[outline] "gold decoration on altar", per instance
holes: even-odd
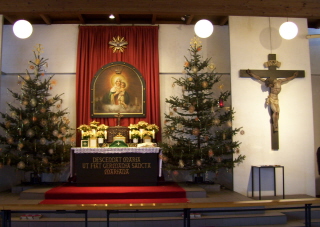
[[[110,41],[109,40],[110,48],[113,48],[113,53],[118,52],[116,51],[123,52],[124,52],[124,49],[128,47],[126,46],[128,43],[124,38],[124,37],[117,36],[117,38],[113,37],[113,39],[114,40]]]

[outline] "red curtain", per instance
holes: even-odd
[[[127,126],[142,120],[154,124],[160,125],[159,81],[159,65],[158,42],[158,27],[154,26],[79,26],[76,78],[76,101],[77,119],[76,121],[77,127],[82,124],[88,124],[94,120],[109,126],[113,126],[117,125],[117,118],[90,118],[90,87],[91,81],[97,71],[103,66],[111,62],[119,61],[126,62],[138,69],[144,78],[146,83],[146,118],[125,118],[121,119],[121,126]],[[108,42],[118,37],[123,37],[129,43],[123,53],[118,51],[114,53],[112,48],[109,48]]]

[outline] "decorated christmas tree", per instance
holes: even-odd
[[[203,60],[199,53],[202,48],[200,38],[196,37],[191,40],[189,51],[191,60],[186,59],[184,67],[184,76],[178,79],[174,78],[173,86],[177,85],[181,87],[182,94],[178,96],[171,96],[166,101],[169,105],[170,110],[169,114],[165,114],[164,139],[162,143],[164,167],[168,170],[188,170],[192,174],[199,176],[203,173],[210,171],[217,173],[222,169],[231,170],[237,163],[241,163],[246,157],[240,154],[239,142],[233,140],[233,136],[239,132],[240,128],[232,129],[232,121],[235,113],[231,106],[224,105],[231,95],[230,91],[219,92],[213,90],[214,85],[219,82],[221,77],[215,71],[215,65],[208,59]]]
[[[69,113],[65,109],[61,109],[62,101],[61,97],[63,94],[52,96],[49,92],[57,82],[52,79],[54,75],[47,77],[44,72],[43,67],[47,65],[47,60],[40,56],[43,50],[41,43],[34,49],[34,60],[29,62],[29,69],[33,71],[31,74],[27,69],[26,74],[22,76],[18,76],[17,82],[20,87],[19,91],[15,92],[8,88],[9,93],[14,98],[14,102],[7,102],[7,107],[5,113],[0,113],[3,119],[0,126],[3,130],[0,140],[2,147],[0,153],[0,166],[7,165],[15,166],[19,169],[36,173],[56,173],[62,171],[69,162],[69,156],[73,132],[69,125],[70,121],[65,115]]]

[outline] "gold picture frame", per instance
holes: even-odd
[[[103,66],[102,68],[98,70],[91,82],[91,118],[106,118],[110,117],[114,118],[116,114],[120,113],[125,117],[145,117],[146,102],[145,89],[145,81],[140,72],[133,66],[125,62],[113,62]]]

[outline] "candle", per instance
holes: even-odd
[[[129,139],[131,139],[131,130],[129,130]]]
[[[107,129],[106,131],[105,129],[104,134],[105,139],[107,139]]]
[[[153,129],[152,134],[152,138],[155,139],[155,131]]]
[[[83,139],[83,130],[81,130],[81,139]]]

